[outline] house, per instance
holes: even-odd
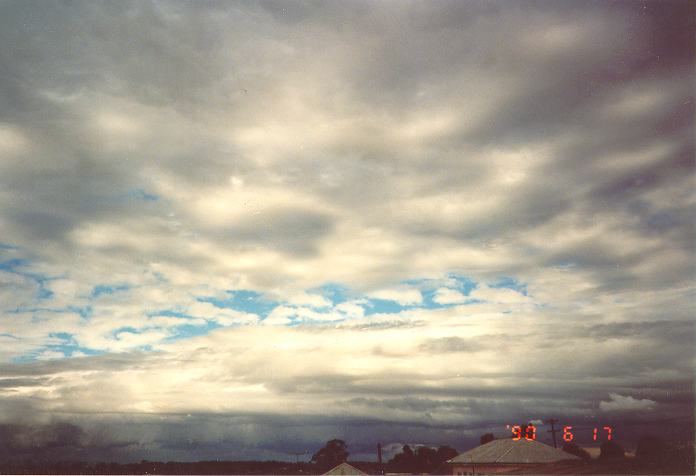
[[[553,472],[560,462],[569,463],[581,462],[580,458],[535,440],[522,439],[518,440],[507,438],[494,440],[457,456],[446,462],[451,474],[456,476],[486,474],[499,474],[513,472],[518,473],[533,469],[535,473],[543,473],[546,466]]]
[[[368,475],[364,472],[347,463],[348,462],[344,462],[328,471],[323,475]]]

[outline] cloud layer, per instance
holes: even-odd
[[[0,8],[0,192],[0,422],[10,451],[45,449],[54,456],[80,454],[95,458],[290,457],[291,451],[313,451],[333,436],[345,436],[354,454],[371,455],[375,442],[472,445],[485,430],[504,432],[505,424],[554,416],[590,426],[610,419],[630,443],[639,427],[688,439],[693,415],[694,204],[694,32],[689,4],[503,2],[198,4],[175,2],[55,4],[5,1]]]

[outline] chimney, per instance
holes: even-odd
[[[381,443],[378,443],[377,446],[377,450],[378,462],[381,467],[382,464],[382,450]]]

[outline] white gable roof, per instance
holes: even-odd
[[[346,462],[344,462],[323,474],[325,475],[365,475],[367,474],[351,465]]]
[[[502,464],[527,463],[531,464],[538,463],[551,463],[566,460],[579,460],[580,458],[540,442],[523,439],[517,440],[510,438],[504,439],[497,439],[461,454],[448,461],[451,463],[498,463]]]

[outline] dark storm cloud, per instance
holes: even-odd
[[[6,414],[24,415],[23,427],[12,426],[10,440],[33,441],[33,446],[22,446],[20,453],[53,457],[75,455],[81,458],[138,461],[142,459],[207,459],[223,452],[228,457],[290,458],[290,451],[314,451],[330,438],[343,436],[360,451],[367,451],[369,441],[404,441],[454,445],[462,450],[475,444],[477,437],[493,428],[502,437],[504,425],[554,414],[579,425],[591,426],[597,422],[588,415],[598,415],[598,402],[608,400],[607,391],[657,402],[649,417],[655,421],[672,421],[680,439],[689,434],[684,415],[693,402],[693,381],[663,378],[658,382],[641,374],[661,368],[663,358],[674,364],[684,361],[675,338],[690,331],[690,322],[640,323],[625,326],[601,324],[562,334],[560,327],[545,335],[535,328],[517,329],[513,332],[479,337],[474,354],[491,349],[511,349],[521,366],[508,372],[484,373],[464,364],[445,386],[440,379],[428,380],[427,369],[415,366],[407,373],[374,375],[369,378],[320,372],[307,376],[290,376],[262,371],[241,376],[246,385],[258,382],[287,399],[299,395],[306,400],[328,397],[332,403],[320,415],[297,412],[291,417],[273,412],[221,413],[161,413],[152,415],[124,412],[113,415],[108,406],[83,412],[72,410],[57,413],[39,398],[5,398],[2,407]],[[88,381],[73,382],[71,375],[112,375],[116,372],[147,372],[160,368],[170,355],[134,353],[2,366],[6,388],[51,387],[54,397],[66,401],[78,401],[100,384]],[[418,350],[441,357],[443,352],[461,351],[462,342],[470,350],[468,339],[427,339]],[[79,427],[65,443],[57,444],[52,424],[42,423],[44,418],[59,418]],[[622,425],[645,425],[644,411],[620,411]],[[235,383],[238,372],[225,368],[224,382]],[[583,350],[596,356],[592,360],[578,359],[575,353]],[[188,360],[181,355],[171,362],[179,367]],[[600,412],[603,419],[618,420],[612,412]],[[611,347],[593,349],[594,343],[611,342]],[[547,344],[546,348],[529,359],[537,346]],[[629,426],[619,429],[629,435]],[[632,444],[628,435],[621,441]]]
[[[67,423],[57,423],[52,425],[33,427],[17,425],[0,425],[0,439],[4,444],[0,449],[2,453],[13,455],[30,453],[38,450],[57,449],[61,449],[78,446],[81,442],[83,433],[80,427]]]
[[[201,415],[159,421],[146,417],[140,420],[129,419],[126,423],[113,420],[107,422],[89,423],[82,421],[76,424],[60,422],[43,425],[1,425],[0,432],[4,444],[0,449],[0,455],[19,458],[36,457],[47,459],[64,459],[139,461],[144,458],[164,460],[203,460],[214,459],[220,454],[233,455],[240,460],[264,456],[269,459],[287,459],[295,452],[304,452],[305,461],[329,439],[338,434],[357,442],[349,447],[354,457],[362,452],[370,458],[374,457],[374,449],[379,438],[390,437],[391,426],[375,421],[356,421],[348,419],[318,421],[309,415],[299,419],[277,418],[253,418],[230,415],[207,416]],[[442,437],[442,429],[425,429],[420,426],[401,424],[399,428],[402,436],[417,439],[425,436],[434,441]],[[254,452],[245,452],[248,445],[254,445]],[[130,439],[119,439],[126,434],[130,434]]]
[[[125,441],[113,441],[113,435],[106,436],[105,430],[110,431],[108,427],[93,425],[87,429],[80,425],[63,420],[45,424],[0,424],[0,454],[5,458],[27,459],[34,458],[51,461],[80,460],[97,460],[106,461],[126,455],[139,445],[137,440]]]

